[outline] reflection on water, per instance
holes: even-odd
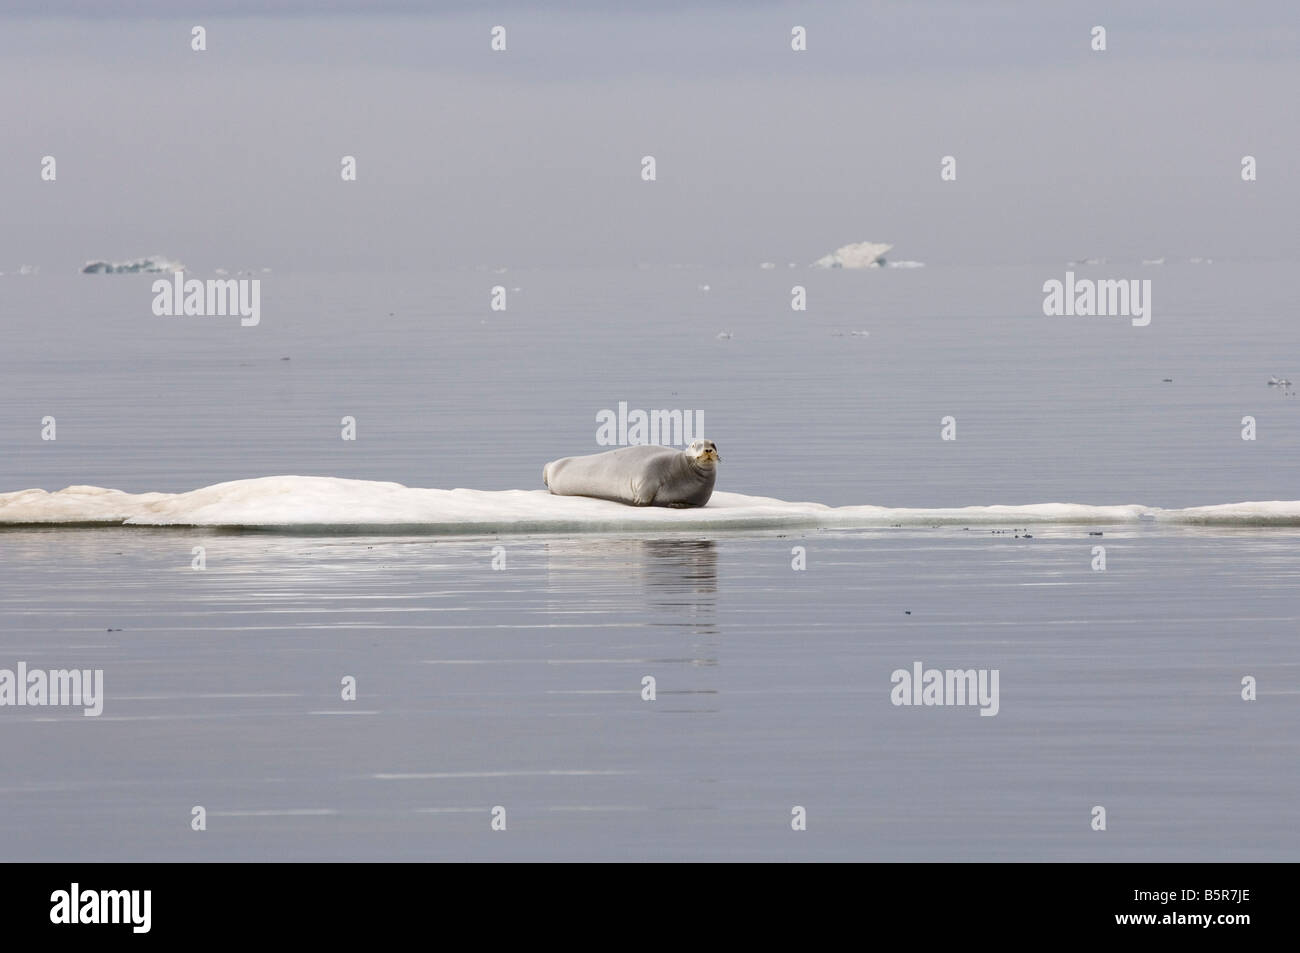
[[[568,606],[571,598],[579,598],[590,607],[623,611],[649,610],[645,624],[657,626],[682,626],[699,635],[717,635],[718,552],[715,540],[662,537],[642,539],[615,538],[547,540],[544,545],[552,591],[564,594],[556,603]],[[574,592],[575,584],[581,588],[581,596]]]

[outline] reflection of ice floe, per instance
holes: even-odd
[[[763,270],[774,270],[776,267],[775,263],[765,261],[760,263],[759,267]]]
[[[1300,501],[1249,502],[1184,509],[1162,509],[1133,504],[1109,506],[1063,503],[906,509],[872,506],[829,506],[716,491],[707,506],[693,509],[643,508],[587,498],[554,496],[543,490],[417,489],[394,483],[319,477],[281,476],[228,482],[184,493],[130,493],[87,486],[74,486],[53,494],[37,489],[0,494],[0,524],[98,524],[156,526],[223,526],[285,531],[464,533],[552,533],[698,530],[702,529],[841,528],[892,526],[1106,523],[1133,524],[1148,521],[1177,524],[1300,526]]]
[[[1142,264],[1148,266],[1156,266],[1163,265],[1166,260],[1164,256],[1159,258],[1151,259],[1142,259]]]
[[[1066,263],[1067,267],[1094,266],[1106,264],[1106,258],[1093,258],[1080,260],[1073,260]]]
[[[162,256],[152,256],[124,262],[111,262],[102,260],[88,261],[81,271],[84,274],[123,274],[146,273],[172,273],[186,270],[185,266]]]
[[[878,268],[885,265],[885,254],[892,249],[893,245],[885,243],[861,242],[842,246],[813,263],[813,267],[832,269],[836,268],[855,269]]]
[[[897,269],[912,269],[926,267],[924,262],[911,260],[887,261],[887,267]]]
[[[24,276],[32,276],[39,273],[39,266],[26,264],[22,264],[19,269],[18,274]]]
[[[1189,263],[1194,264],[1201,264],[1212,265],[1214,259],[1199,257],[1188,258]]]

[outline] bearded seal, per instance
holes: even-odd
[[[637,445],[592,455],[563,458],[546,464],[543,469],[543,482],[553,495],[584,496],[613,501],[635,506],[702,507],[708,502],[713,490],[720,458],[713,440],[695,440],[683,451],[656,445]]]

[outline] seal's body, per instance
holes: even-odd
[[[553,495],[592,497],[636,506],[701,507],[708,502],[714,487],[719,457],[714,442],[696,439],[684,452],[656,445],[638,445],[592,455],[563,458],[546,464],[543,470],[543,481]]]

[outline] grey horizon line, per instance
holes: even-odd
[[[758,8],[772,9],[792,5],[788,0],[710,0],[702,3],[688,0],[633,1],[614,4],[600,0],[549,0],[544,10],[529,0],[497,0],[489,10],[473,0],[455,0],[447,4],[402,0],[375,5],[356,0],[333,2],[314,0],[262,0],[258,2],[236,3],[217,8],[207,3],[136,4],[139,8],[106,7],[102,2],[59,3],[55,0],[14,4],[12,0],[0,8],[0,18],[112,20],[171,20],[180,17],[201,16],[214,20],[240,18],[319,18],[323,16],[381,17],[418,15],[431,17],[480,16],[486,21],[503,11],[539,14],[586,12],[615,16],[656,16],[733,8],[741,13]]]

